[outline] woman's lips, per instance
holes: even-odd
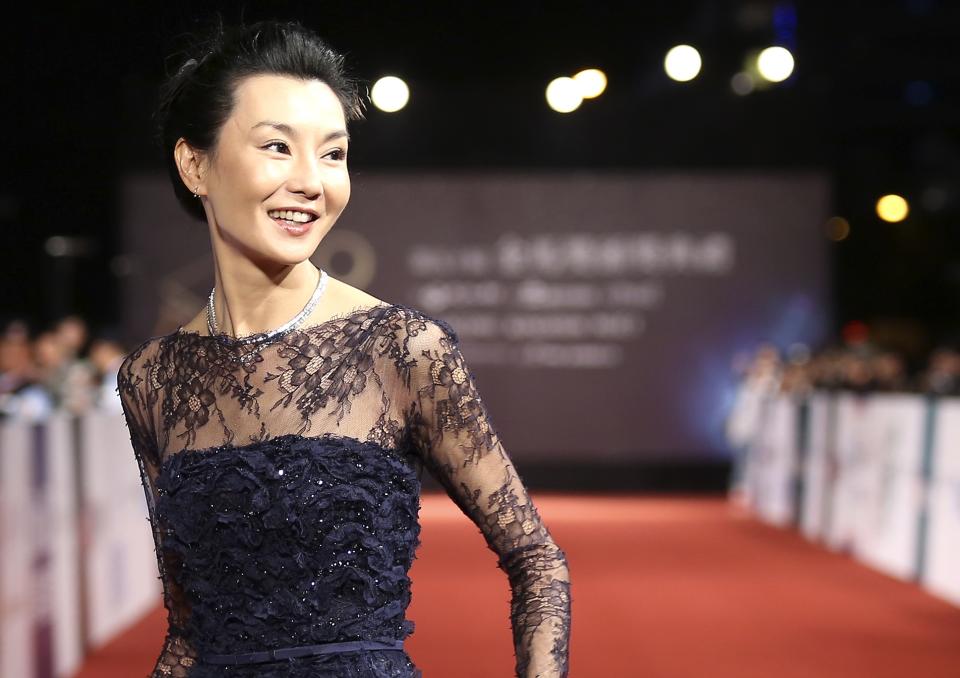
[[[292,236],[302,236],[306,234],[311,230],[312,226],[316,219],[305,223],[291,222],[278,218],[274,218],[270,217],[279,227]]]

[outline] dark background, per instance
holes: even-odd
[[[351,130],[350,171],[359,179],[383,171],[535,169],[562,172],[576,168],[650,173],[724,171],[772,175],[786,171],[825,173],[831,183],[832,212],[850,221],[851,235],[830,248],[832,334],[854,319],[871,326],[879,342],[904,352],[922,366],[928,349],[955,334],[960,300],[960,0],[777,2],[772,0],[603,2],[203,2],[19,3],[19,17],[8,6],[2,19],[5,93],[0,186],[0,317],[27,317],[37,329],[66,312],[81,312],[96,328],[127,326],[122,291],[131,289],[137,263],[125,257],[122,180],[132,173],[163,169],[160,151],[152,146],[151,118],[158,84],[179,62],[165,63],[179,36],[202,25],[218,7],[226,19],[298,18],[345,52],[355,74],[371,82],[387,72],[405,76],[413,90],[411,105],[398,115],[371,111]],[[643,610],[629,610],[636,654],[657,644],[658,653],[650,652],[644,665],[667,668],[697,665],[667,653],[694,653],[716,664],[702,675],[747,673],[784,656],[800,666],[850,667],[849,676],[888,657],[928,677],[948,661],[947,642],[956,642],[957,623],[946,607],[933,608],[886,578],[839,569],[840,559],[817,556],[789,535],[749,526],[735,513],[729,522],[709,504],[618,504],[619,516],[602,513],[613,503],[558,522],[583,561],[581,609],[592,608],[589,592],[611,590],[606,582],[586,581],[600,569],[599,557],[614,578],[648,586]],[[727,460],[612,467],[583,462],[548,466],[517,459],[525,483],[535,490],[726,490]],[[787,44],[797,57],[797,71],[786,83],[740,98],[728,86],[747,51],[774,43]],[[548,111],[542,95],[547,81],[595,65],[608,72],[609,90],[601,98],[567,116]],[[695,44],[705,59],[702,75],[687,85],[669,81],[661,66],[666,49],[679,42]],[[887,191],[910,199],[912,212],[904,223],[885,224],[874,213],[875,200]],[[89,254],[69,265],[44,249],[53,235],[75,236],[90,244]],[[604,611],[605,621],[626,617],[630,605],[640,605],[639,593]],[[923,511],[925,533],[933,543],[937,490],[929,485],[932,510]],[[864,641],[886,639],[900,654],[868,652]],[[590,636],[589,616],[574,622],[575,644]],[[484,397],[505,413],[503,398],[486,396],[487,375],[480,375]],[[884,476],[890,496],[900,489],[895,471]],[[702,630],[705,642],[691,652],[688,640]],[[429,472],[423,475],[425,492],[439,489]],[[613,647],[622,636],[600,639],[596,647]],[[592,514],[614,519],[586,525]],[[760,652],[750,637],[769,640]]]
[[[928,348],[955,333],[960,287],[957,178],[960,171],[956,46],[960,40],[959,3],[918,0],[883,3],[712,1],[668,3],[438,2],[89,3],[38,8],[7,22],[3,182],[0,194],[0,269],[4,315],[25,317],[36,327],[72,310],[85,315],[96,328],[122,325],[118,292],[129,266],[119,254],[119,181],[128,171],[162,167],[159,152],[152,144],[151,114],[159,81],[180,62],[164,63],[190,31],[206,26],[216,10],[229,22],[274,18],[302,20],[346,54],[353,73],[370,83],[383,74],[401,74],[412,86],[411,104],[398,115],[369,110],[367,120],[355,125],[350,168],[356,176],[368,169],[474,168],[823,169],[833,178],[834,212],[851,222],[851,236],[832,245],[835,331],[854,318],[872,323],[879,339],[920,362]],[[783,43],[794,51],[798,68],[787,83],[743,97],[731,93],[728,79],[741,67],[746,50]],[[572,114],[559,115],[546,108],[542,92],[550,79],[594,65],[607,71],[608,92]],[[705,59],[702,74],[690,84],[672,83],[662,71],[663,53],[679,41],[696,45]],[[874,215],[874,202],[884,192],[898,192],[910,199],[912,211],[905,223],[885,224]],[[54,259],[47,252],[48,238],[55,235],[84,236],[89,249],[83,257]]]

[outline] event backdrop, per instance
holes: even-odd
[[[735,354],[769,340],[785,348],[796,342],[816,346],[828,326],[829,244],[821,227],[830,213],[828,179],[816,173],[687,173],[625,174],[602,172],[376,173],[354,172],[351,202],[313,259],[329,273],[388,302],[404,303],[450,323],[460,335],[462,349],[494,422],[512,456],[532,460],[588,459],[599,463],[650,459],[715,457],[729,454],[723,431],[736,380],[730,365]],[[124,190],[126,271],[125,300],[129,344],[174,330],[200,309],[213,281],[207,226],[190,220],[178,207],[165,174],[130,176]]]

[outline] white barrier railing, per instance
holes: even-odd
[[[69,676],[78,668],[86,652],[96,648],[163,600],[142,485],[122,414],[94,412],[77,418],[61,412],[41,423],[0,422],[0,676]],[[897,577],[919,582],[934,594],[960,605],[960,398],[926,398],[918,395],[818,393],[801,400],[782,395],[768,398],[745,444],[739,493],[758,516],[774,525],[798,527],[805,536]]]
[[[79,417],[57,412],[44,422],[28,423],[9,420],[0,422],[0,676],[69,676],[79,668],[86,652],[96,648],[162,601],[155,552],[139,472],[122,414],[95,412]]]
[[[741,436],[741,472],[736,484],[737,495],[762,520],[780,526],[795,526],[808,538],[836,551],[847,553],[874,568],[901,579],[918,582],[933,593],[960,606],[960,398],[940,398],[909,394],[866,394],[816,392],[802,399],[791,395],[766,396],[749,436]]]

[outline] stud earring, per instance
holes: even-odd
[[[199,186],[193,193],[195,198],[197,198],[199,197],[197,191],[199,190]]]

